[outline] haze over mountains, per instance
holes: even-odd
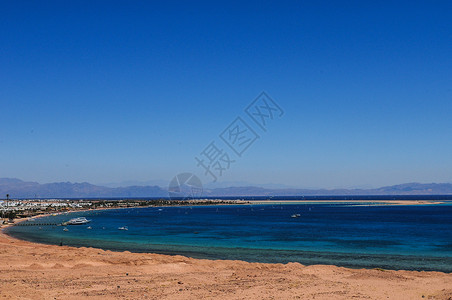
[[[7,193],[12,198],[72,198],[95,197],[167,197],[168,193],[165,187],[155,186],[142,186],[108,187],[95,185],[85,182],[81,183],[61,182],[41,184],[34,182],[26,182],[19,179],[11,178],[0,178],[0,198],[4,198]],[[202,195],[208,197],[221,196],[298,196],[323,195],[327,196],[332,195],[448,195],[452,194],[452,184],[448,183],[432,183],[428,184],[416,183],[408,183],[404,184],[383,187],[374,189],[307,189],[285,188],[268,188],[252,186],[216,188],[205,188]]]

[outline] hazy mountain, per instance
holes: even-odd
[[[170,181],[161,179],[159,180],[137,181],[133,180],[117,182],[101,183],[96,184],[96,185],[115,188],[117,187],[138,186],[157,186],[162,187],[166,189],[168,186],[169,182]]]
[[[41,184],[34,182],[25,182],[18,179],[2,178],[0,180],[0,197],[4,197],[4,195],[8,194],[12,197],[16,198],[39,197],[45,198],[52,197],[58,198],[101,197],[164,197],[168,195],[167,191],[157,186],[133,186],[113,188],[95,185],[88,183],[76,183],[64,182]]]
[[[403,184],[383,187],[375,189],[292,189],[288,188],[284,189],[269,189],[251,186],[249,187],[238,187],[220,188],[209,190],[205,190],[204,194],[208,196],[307,196],[314,195],[318,196],[323,195],[327,196],[340,195],[445,195],[452,194],[452,184],[446,183],[439,184],[433,183],[429,184],[413,183]]]
[[[168,197],[167,189],[157,186],[138,186],[138,185],[114,188],[91,184],[86,182],[80,183],[61,182],[55,183],[40,184],[36,182],[26,182],[18,179],[8,178],[0,178],[0,199],[9,193],[12,198],[29,198],[36,197],[47,198],[51,197],[60,198],[103,197]],[[409,183],[391,186],[387,186],[375,189],[306,189],[284,188],[268,188],[251,186],[216,188],[204,188],[203,196],[297,196],[322,195],[443,195],[452,194],[452,184],[446,183],[432,183],[428,184],[414,183]]]
[[[273,183],[265,184],[260,184],[252,183],[244,181],[219,181],[215,182],[210,182],[204,185],[204,188],[209,189],[225,188],[234,187],[258,187],[270,189],[286,189],[295,188],[295,187],[287,185],[281,184],[271,184]]]
[[[267,188],[272,189],[278,189],[294,188],[296,187],[282,184],[271,184],[273,183],[266,184],[262,184],[252,183],[245,181],[218,181],[216,182],[210,182],[205,184],[203,188],[209,189],[224,188],[236,186],[242,187],[247,186],[251,186]],[[96,184],[96,185],[116,188],[116,187],[137,186],[158,186],[164,188],[162,189],[167,189],[169,184],[169,180],[158,179],[160,180],[136,181],[132,180],[128,181],[115,182],[103,183]]]

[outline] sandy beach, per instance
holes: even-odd
[[[433,205],[445,203],[443,201],[425,200],[281,200],[277,201],[273,200],[265,200],[263,201],[254,201],[250,204],[271,204],[275,205],[280,204],[295,204],[318,203],[345,203],[343,204],[351,203],[363,205],[370,205],[374,206],[383,205]]]
[[[275,264],[250,263],[239,261],[217,261],[193,259],[181,256],[171,256],[155,254],[105,251],[99,249],[37,244],[15,239],[1,232],[0,237],[0,299],[110,299],[114,298],[129,299],[452,299],[452,275],[438,272],[427,272],[355,269],[321,265],[305,266],[298,263]]]

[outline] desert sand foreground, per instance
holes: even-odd
[[[325,265],[305,266],[297,263],[277,264],[250,263],[239,261],[217,261],[193,259],[180,256],[107,251],[91,248],[81,248],[36,244],[15,239],[0,232],[0,299],[110,299],[114,298],[127,299],[452,299],[452,274],[429,272],[368,270],[357,270]]]

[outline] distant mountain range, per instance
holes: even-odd
[[[352,195],[452,195],[452,184],[446,183],[437,184],[437,183],[424,184],[418,183],[407,183],[404,184],[389,186],[373,189],[295,189],[291,188],[281,189],[270,189],[255,187],[238,187],[220,188],[204,191],[205,195],[212,196],[329,196]]]
[[[86,182],[80,183],[61,182],[55,183],[40,184],[36,182],[25,182],[18,179],[4,178],[0,178],[0,198],[4,198],[4,195],[8,194],[13,198],[47,198],[51,197],[58,198],[72,198],[95,197],[164,197],[168,196],[168,192],[158,186],[136,186],[120,187],[114,188],[95,185]]]
[[[86,182],[80,183],[61,182],[55,183],[40,184],[36,182],[26,182],[18,179],[10,178],[0,178],[0,198],[4,198],[7,193],[12,198],[67,198],[100,197],[167,197],[168,193],[166,189],[158,186],[141,186],[109,187],[94,185]],[[374,189],[306,189],[284,188],[268,188],[251,186],[241,187],[211,188],[204,189],[203,196],[209,197],[242,196],[326,196],[349,195],[452,195],[452,184],[448,183],[432,183],[428,184],[416,183],[407,183],[403,184],[383,187]]]

